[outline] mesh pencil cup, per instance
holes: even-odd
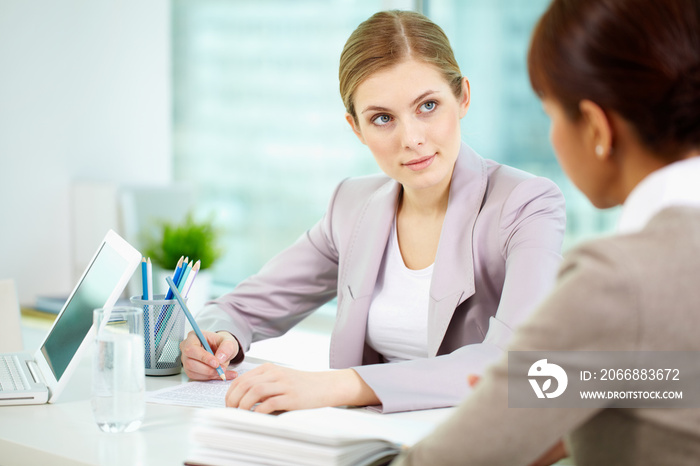
[[[179,374],[181,370],[181,353],[179,345],[184,340],[185,315],[176,299],[165,300],[165,295],[156,295],[154,300],[144,300],[137,296],[131,297],[131,304],[143,309],[144,319],[145,365],[145,374],[152,376],[163,376]]]

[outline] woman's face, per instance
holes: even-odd
[[[386,174],[403,185],[405,189],[422,189],[440,186],[448,186],[461,143],[460,120],[466,114],[469,103],[469,82],[464,78],[462,96],[456,98],[450,85],[435,67],[426,63],[410,59],[387,69],[376,72],[359,85],[355,93],[354,102],[357,113],[357,124],[350,114],[345,116],[361,142],[368,146],[379,166]]]

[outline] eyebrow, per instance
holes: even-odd
[[[438,92],[433,90],[428,90],[420,95],[413,101],[411,105],[415,105],[428,96]],[[361,115],[369,111],[376,111],[385,112],[390,110],[386,108],[378,106],[369,106],[362,110]]]

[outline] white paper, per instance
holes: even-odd
[[[208,381],[192,381],[187,383],[152,391],[146,393],[146,401],[152,403],[209,408],[220,408],[225,407],[225,396],[231,381],[212,380]],[[244,362],[235,368],[239,376],[248,371],[258,367],[258,364]]]
[[[188,463],[209,464],[324,465],[350,465],[371,464],[379,458],[388,460],[399,452],[402,446],[412,445],[433,431],[435,423],[397,419],[361,409],[326,408],[321,408],[286,412],[276,416],[235,409],[213,409],[196,412],[190,437],[195,446],[188,456]]]

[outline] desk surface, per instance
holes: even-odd
[[[147,403],[144,422],[138,431],[124,434],[108,434],[99,430],[94,421],[90,399],[91,395],[91,353],[81,362],[57,403],[52,404],[0,407],[0,466],[48,464],[59,466],[66,465],[181,465],[187,454],[190,419],[197,408],[161,405]],[[51,319],[42,321],[38,316],[24,316],[22,320],[25,348],[36,348],[51,324]],[[146,389],[150,391],[182,383],[188,379],[182,375],[166,377],[146,377]]]
[[[0,407],[0,466],[15,466],[49,464],[53,466],[82,465],[120,466],[125,465],[170,466],[183,464],[190,449],[189,436],[192,416],[199,408],[153,404],[147,402],[144,422],[137,432],[117,434],[111,434],[100,431],[94,422],[90,400],[91,354],[82,361],[56,404]],[[23,337],[26,348],[36,348],[50,325],[50,320],[43,322],[35,317],[23,316]],[[188,380],[183,374],[166,377],[146,377],[146,390],[151,391],[183,383]],[[407,417],[436,423],[447,416],[450,410],[429,410],[409,413],[397,413],[390,416]]]

